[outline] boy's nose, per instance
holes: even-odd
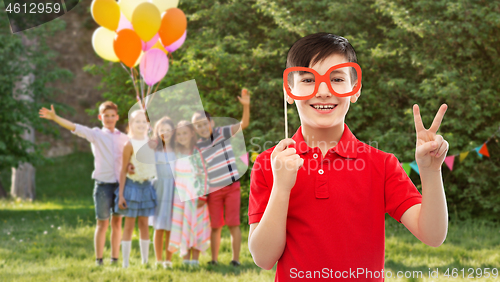
[[[318,91],[316,94],[316,97],[328,97],[332,96],[332,92],[331,94],[330,91],[326,83],[325,82],[321,82],[319,86]]]

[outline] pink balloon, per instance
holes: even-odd
[[[125,16],[124,16],[122,12],[120,15],[120,18],[117,30],[115,31],[117,32],[123,29],[129,29],[133,30],[133,26],[132,25]]]
[[[165,47],[166,50],[171,53],[175,51],[182,46],[186,38],[187,30],[186,30],[182,36],[176,41],[170,45]]]
[[[157,33],[150,41],[146,42],[142,41],[142,50],[145,51],[146,51],[152,48],[157,42],[159,38],[159,34]]]
[[[168,70],[168,65],[169,61],[167,56],[162,50],[154,48],[147,51],[143,56],[140,63],[140,71],[145,83],[150,86],[154,85],[162,79],[166,74]]]

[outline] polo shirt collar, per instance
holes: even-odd
[[[357,138],[353,134],[344,122],[344,131],[342,136],[338,144],[334,147],[329,150],[333,151],[345,158],[357,158]],[[298,154],[304,154],[311,150],[312,150],[307,144],[304,140],[301,130],[302,126],[300,126],[297,131],[292,138],[296,143],[290,146],[295,148]]]
[[[102,127],[102,131],[106,133],[119,134],[120,134],[120,132],[116,127],[112,133],[108,128],[104,127]]]

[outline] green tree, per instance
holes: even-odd
[[[22,163],[40,164],[44,159],[41,153],[41,146],[22,138],[24,133],[31,127],[33,130],[45,133],[53,133],[55,132],[45,127],[43,121],[38,118],[38,111],[43,102],[49,100],[57,90],[47,86],[47,83],[63,78],[70,78],[71,72],[58,68],[51,62],[56,54],[50,50],[45,40],[55,32],[64,29],[64,22],[60,20],[55,20],[51,22],[23,32],[23,36],[32,40],[36,39],[37,43],[30,46],[23,44],[21,34],[11,34],[10,25],[2,3],[0,14],[0,95],[2,99],[0,105],[0,154],[0,170],[15,167]],[[22,77],[32,73],[36,79],[31,83],[25,84],[26,87],[18,87]],[[29,100],[18,100],[19,95],[27,95]]]

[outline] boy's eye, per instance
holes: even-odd
[[[331,81],[333,82],[340,83],[346,81],[344,79],[340,78],[332,78]]]
[[[314,82],[314,79],[308,78],[304,78],[306,79],[302,79],[302,82],[306,83],[310,83]]]

